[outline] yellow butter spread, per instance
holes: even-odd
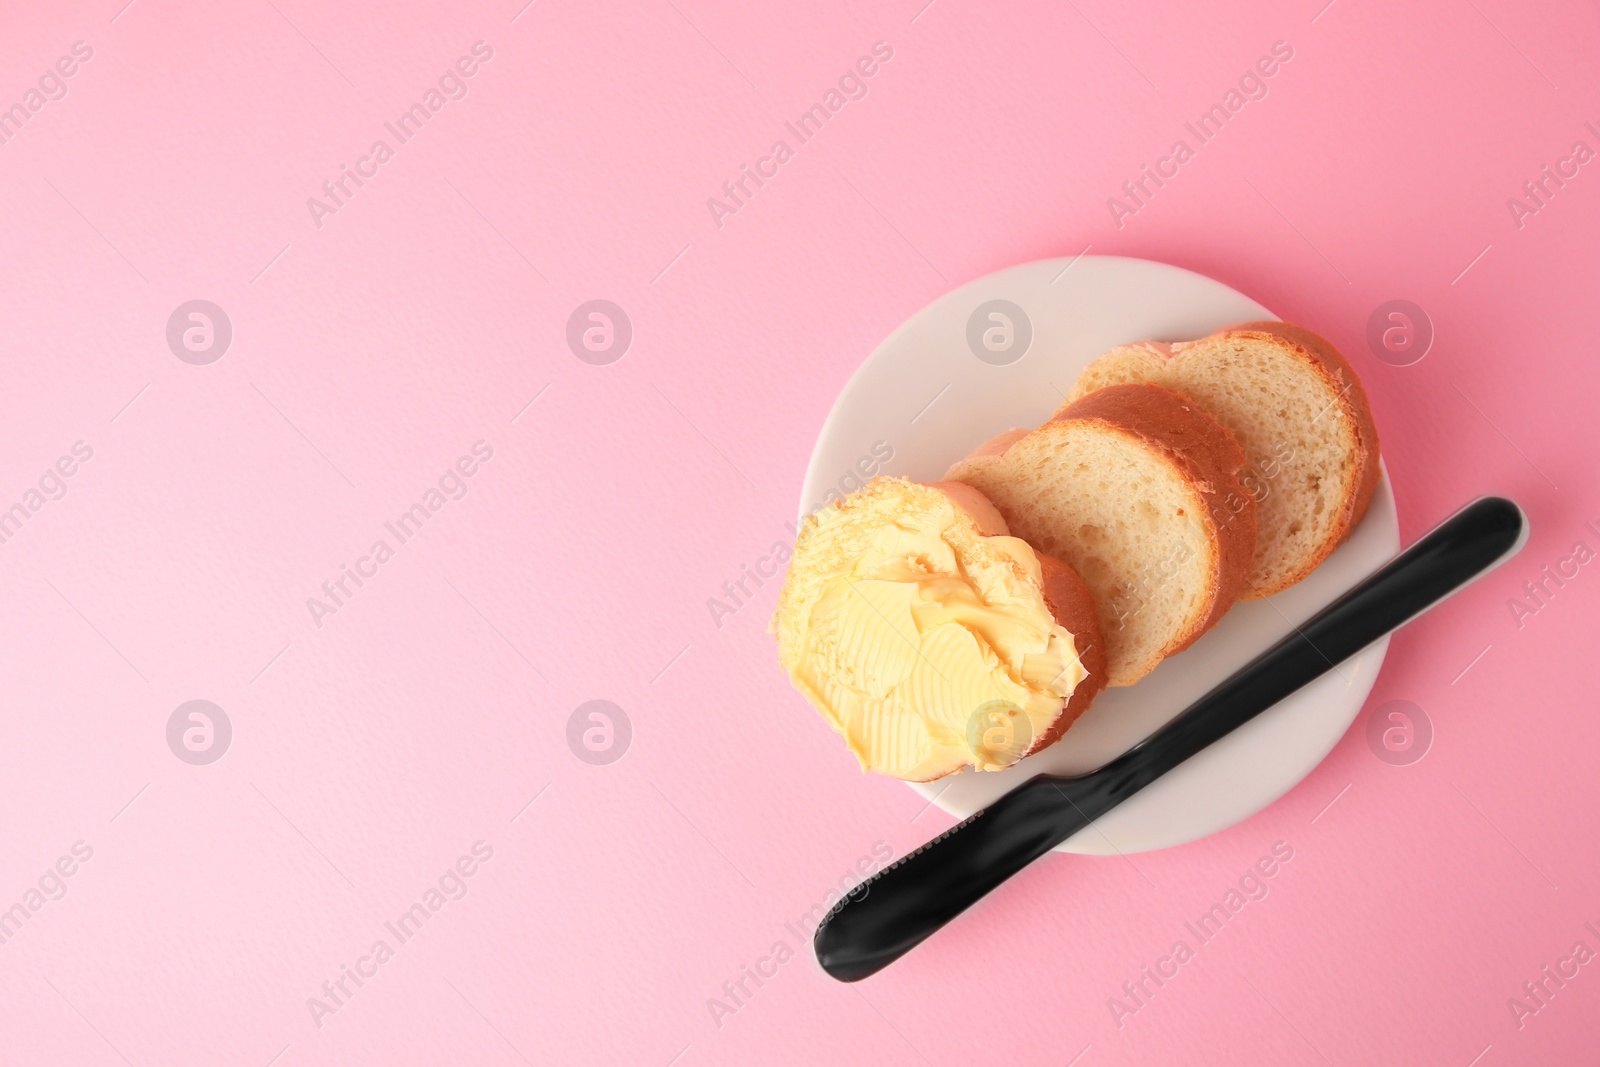
[[[784,657],[794,683],[842,736],[864,768],[912,780],[928,780],[967,765],[992,771],[1015,763],[1055,720],[1085,674],[1072,635],[1057,623],[1043,600],[1039,561],[1027,543],[1010,536],[982,536],[972,519],[937,489],[881,478],[866,489],[818,515],[801,536],[775,623]]]

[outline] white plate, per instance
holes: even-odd
[[[810,462],[802,495],[803,514],[822,501],[831,488],[850,489],[869,471],[932,482],[977,445],[1007,428],[1036,426],[1051,415],[1083,366],[1116,344],[1144,339],[1189,340],[1236,322],[1277,317],[1224,284],[1172,266],[1125,257],[1086,257],[1020,264],[965,285],[918,312],[885,340],[849,381],[825,423]],[[1398,522],[1386,473],[1353,537],[1307,579],[1269,600],[1238,604],[1192,648],[1168,660],[1133,687],[1107,689],[1057,744],[1001,773],[960,773],[930,784],[910,786],[954,816],[964,818],[1036,773],[1086,773],[1128,750],[1226,677],[1399,551]],[[1229,827],[1267,806],[1300,782],[1332,749],[1361,710],[1388,649],[1386,638],[1196,756],[1057,847],[1061,851],[1097,854],[1136,852],[1177,845]],[[1021,307],[1028,327],[1012,312],[1008,348],[1006,322],[975,311],[993,299]]]

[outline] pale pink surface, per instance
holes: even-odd
[[[79,39],[95,54],[0,151],[4,232],[0,508],[15,502],[79,439],[95,454],[0,550],[4,711],[0,909],[81,839],[95,854],[0,950],[0,1064],[1030,1063],[1128,1064],[1577,1063],[1600,1042],[1600,967],[1587,966],[1520,1028],[1506,1002],[1600,923],[1600,817],[1594,675],[1600,564],[1588,564],[1520,628],[1507,599],[1581,540],[1600,550],[1593,343],[1600,177],[1591,163],[1519,230],[1505,202],[1600,120],[1600,19],[1589,5],[1294,3],[1022,5],[1003,14],[967,1],[816,5],[483,3],[385,6],[107,2],[9,6],[0,17],[0,104],[9,105]],[[1050,856],[888,972],[856,988],[827,980],[789,927],[878,842],[900,856],[949,823],[899,783],[866,777],[780,675],[765,627],[777,583],[718,626],[706,602],[785,539],[810,445],[841,384],[886,332],[949,287],[1005,265],[1091,246],[1209,273],[1340,343],[1369,383],[1407,541],[1478,493],[1510,493],[1532,516],[1533,540],[1511,565],[1396,637],[1370,706],[1405,698],[1432,717],[1434,750],[1410,767],[1380,763],[1366,743],[1367,712],[1324,765],[1281,802],[1226,834],[1131,861]],[[1280,39],[1295,55],[1228,127],[1119,230],[1106,203]],[[495,56],[338,214],[315,226],[305,204],[478,39]],[[705,205],[878,40],[894,49],[869,86],[720,229]],[[307,601],[480,439],[495,456],[342,610],[314,625]],[[1269,888],[1120,1028],[1108,1003],[1280,839],[1295,851]],[[480,838],[495,850],[468,886],[319,1028],[306,1004]],[[1416,366],[1386,366],[1366,348],[1367,315],[1400,296],[1430,312],[1438,340]],[[232,349],[210,367],[179,362],[163,336],[171,310],[194,297],[218,302],[234,323]],[[564,739],[572,709],[596,697],[618,702],[633,720],[632,750],[609,767],[580,763]],[[572,308],[598,297],[625,307],[636,337],[620,363],[588,366],[564,342]],[[236,733],[219,763],[190,767],[166,748],[167,716],[194,697],[222,705]],[[781,940],[797,954],[732,1014],[717,1018],[709,1001]]]

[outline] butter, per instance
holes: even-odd
[[[1016,762],[1053,724],[1085,675],[1072,635],[1057,623],[1042,598],[1040,566],[1032,549],[1019,538],[982,535],[972,517],[939,489],[881,478],[866,489],[812,519],[801,537],[775,622],[791,680],[842,737],[863,768],[911,780],[929,780],[967,766],[996,771]]]

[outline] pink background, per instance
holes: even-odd
[[[0,397],[0,505],[28,513],[0,550],[2,908],[19,903],[78,841],[94,854],[0,946],[0,1063],[17,1064],[675,1063],[1530,1064],[1577,1062],[1600,1042],[1600,966],[1585,966],[1521,1025],[1506,1002],[1600,927],[1600,812],[1592,674],[1600,564],[1583,565],[1537,612],[1515,617],[1508,599],[1600,529],[1590,312],[1599,279],[1600,174],[1588,164],[1520,228],[1506,202],[1600,123],[1600,14],[1574,1],[1535,11],[1501,0],[1393,5],[1239,0],[1151,13],[1103,0],[996,8],[966,0],[812,4],[483,2],[342,9],[301,0],[110,0],[0,12],[0,107],[17,102],[81,39],[94,53],[0,148],[5,389]],[[896,324],[950,287],[1009,264],[1085,249],[1168,261],[1218,278],[1341,344],[1369,384],[1407,541],[1478,493],[1512,494],[1533,518],[1532,543],[1505,569],[1396,636],[1369,708],[1323,767],[1263,814],[1201,843],[1124,860],[1050,856],[888,972],[852,988],[824,978],[791,927],[861,860],[908,851],[950,823],[897,782],[865,777],[779,673],[765,628],[776,582],[718,627],[706,602],[785,539],[814,436],[845,378]],[[1279,40],[1294,51],[1255,100],[1120,229],[1107,204]],[[1108,1004],[1280,840],[1294,859],[1134,1015],[1117,1019]],[[480,440],[494,456],[320,628],[306,606]],[[493,857],[320,1026],[307,1005],[480,840]],[[1421,363],[1391,367],[1366,348],[1368,315],[1395,297],[1424,307],[1438,336]],[[596,297],[625,308],[635,337],[620,362],[590,366],[566,346],[567,316]],[[1366,719],[1390,699],[1422,707],[1436,735],[1425,760],[1392,767],[1367,745]],[[224,708],[235,734],[222,760],[192,767],[167,748],[168,716],[197,697]],[[167,347],[168,315],[196,297],[224,308],[234,339],[219,362],[190,366]],[[634,735],[621,761],[590,766],[568,748],[567,718],[593,698],[624,708]],[[894,57],[803,147],[783,130],[881,40]],[[494,53],[408,144],[384,130],[481,39]],[[795,155],[719,228],[705,202],[782,137]],[[395,155],[319,228],[305,202],[383,137]],[[26,496],[77,441],[93,450],[56,499]],[[736,1002],[723,991],[782,943],[797,954]]]

